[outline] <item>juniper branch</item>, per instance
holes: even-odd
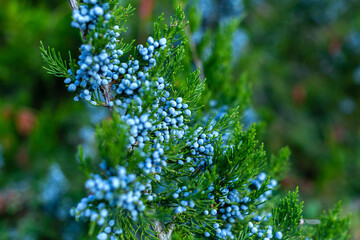
[[[104,98],[106,106],[107,107],[109,108],[110,112],[112,112],[112,108],[108,106],[108,104],[111,100],[112,99],[112,95],[110,90],[110,86],[108,85],[101,85],[100,88],[102,94]],[[77,10],[78,8],[77,0],[68,0],[68,2],[72,11]],[[85,30],[81,30],[81,32],[84,42],[86,39],[87,35],[87,31]]]

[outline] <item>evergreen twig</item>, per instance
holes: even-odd
[[[108,104],[111,100],[112,99],[112,95],[110,90],[110,86],[108,85],[102,85],[100,88],[100,89],[105,101],[106,106],[109,110],[111,114],[112,110],[112,108],[108,106]],[[73,11],[78,9],[78,7],[77,0],[68,0],[70,6],[72,10]],[[82,33],[83,40],[86,40],[87,35],[87,31],[81,30],[81,35]]]

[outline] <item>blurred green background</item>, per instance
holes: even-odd
[[[286,191],[299,185],[301,195],[306,202],[304,215],[308,218],[317,218],[322,210],[331,207],[339,200],[343,200],[344,213],[353,213],[353,239],[360,239],[360,130],[359,126],[360,108],[360,1],[350,0],[199,0],[197,9],[202,15],[202,29],[211,29],[231,16],[243,18],[233,34],[232,47],[237,72],[246,74],[252,85],[253,92],[252,97],[253,105],[244,116],[260,123],[260,137],[269,153],[274,153],[287,144],[292,152],[290,173],[282,182],[282,189]],[[84,228],[69,217],[68,211],[84,193],[83,187],[84,177],[77,164],[76,153],[78,144],[83,144],[86,152],[93,155],[93,127],[107,115],[80,103],[74,103],[64,87],[63,80],[51,77],[43,70],[39,47],[41,41],[57,49],[65,56],[69,50],[75,58],[78,54],[78,47],[81,43],[78,31],[70,27],[71,13],[66,0],[0,0],[0,239],[80,239],[86,235]],[[131,2],[137,9],[129,24],[129,31],[125,38],[144,41],[151,32],[152,22],[163,11],[167,17],[172,13],[172,1],[160,0],[140,0]],[[202,33],[198,31],[193,36],[195,43]],[[213,92],[217,88],[208,86]]]

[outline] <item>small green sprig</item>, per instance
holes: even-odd
[[[333,210],[329,210],[327,214],[325,210],[320,218],[320,224],[317,225],[314,230],[315,232],[311,237],[311,239],[316,240],[328,239],[345,240],[349,239],[351,237],[349,233],[350,223],[350,216],[344,217],[340,217],[341,202],[338,202]]]
[[[273,219],[272,219],[275,232],[280,231],[282,232],[284,236],[283,239],[288,239],[291,237],[299,236],[300,232],[299,224],[302,218],[302,214],[303,202],[300,202],[298,198],[299,197],[298,192],[298,188],[293,192],[289,192],[287,196],[279,201],[276,206],[272,211]]]
[[[66,60],[63,60],[59,51],[58,54],[55,49],[50,47],[46,49],[43,44],[44,43],[40,42],[41,46],[40,45],[41,55],[42,57],[47,66],[42,67],[48,72],[46,73],[53,75],[57,77],[66,78],[70,77],[70,75],[68,71],[68,66]],[[69,54],[71,60],[71,56],[69,52]]]

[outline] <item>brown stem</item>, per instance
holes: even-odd
[[[107,104],[111,101],[112,97],[110,86],[110,84],[106,84],[108,85],[101,85],[100,88],[102,94],[103,94],[105,102],[105,106],[109,108],[111,114],[112,110],[112,107],[111,107]]]
[[[154,221],[154,229],[157,233],[158,231],[158,236],[160,240],[170,240],[171,238],[172,233],[175,227],[174,223],[173,225],[172,223],[169,228],[166,228],[164,224],[163,224],[159,221]]]
[[[73,10],[78,9],[77,0],[68,0],[69,4],[72,9]]]
[[[72,10],[73,11],[78,9],[78,7],[77,0],[68,0],[68,2]],[[86,40],[87,32],[88,31],[81,30],[81,33],[84,40]]]

